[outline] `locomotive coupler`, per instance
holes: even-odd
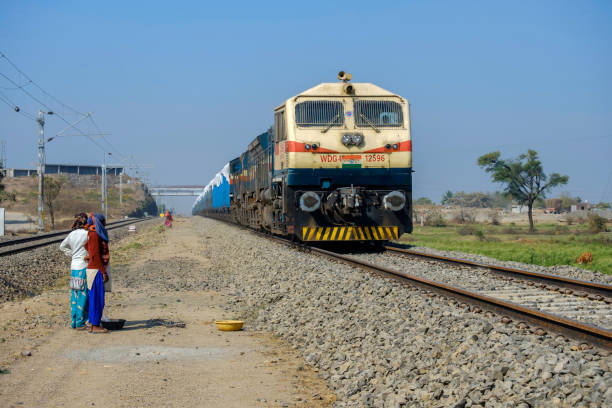
[[[364,187],[356,187],[352,186],[337,189],[329,194],[326,198],[323,205],[324,212],[329,216],[339,221],[345,221],[345,217],[357,218],[361,217],[365,208]]]

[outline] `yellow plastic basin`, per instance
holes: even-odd
[[[219,320],[215,322],[215,323],[219,331],[237,331],[242,329],[244,322],[240,320]]]

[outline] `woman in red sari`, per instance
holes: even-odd
[[[88,253],[88,263],[86,271],[87,275],[87,283],[89,298],[89,320],[92,333],[107,333],[109,330],[102,328],[100,324],[105,304],[104,293],[104,283],[108,281],[107,266],[108,266],[110,257],[108,245],[108,234],[105,228],[106,221],[104,215],[98,214],[91,214],[87,220],[88,240],[85,246]]]
[[[165,214],[165,223],[166,227],[170,228],[172,225],[172,223],[173,219],[171,214],[170,211],[167,210]]]

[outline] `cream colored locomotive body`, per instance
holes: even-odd
[[[340,169],[347,166],[362,168],[412,168],[412,154],[409,104],[407,100],[371,83],[351,83],[352,91],[349,95],[346,91],[348,83],[322,83],[289,99],[275,109],[275,153],[274,168],[275,172],[291,169]],[[315,101],[341,102],[343,121],[337,119],[332,125],[319,123],[303,125],[296,118],[296,108],[305,102]],[[380,114],[395,115],[391,119],[392,125],[386,125],[379,121],[375,123],[362,115],[356,108],[368,103],[374,104],[394,101],[398,105],[390,104],[395,112],[376,112]],[[343,144],[343,135],[349,135],[360,134],[363,140],[358,144]]]

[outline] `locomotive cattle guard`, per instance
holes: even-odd
[[[403,233],[412,231],[412,196],[411,192],[412,150],[408,101],[371,83],[348,83],[350,75],[340,71],[338,77],[342,82],[320,84],[287,100],[274,110],[274,126],[255,138],[246,151],[227,165],[204,190],[194,205],[193,214],[229,219],[240,224],[305,241],[383,241],[396,239]]]

